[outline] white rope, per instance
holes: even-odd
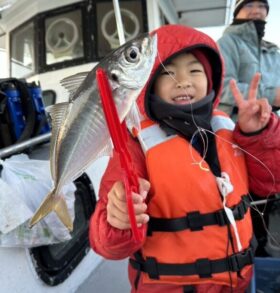
[[[226,172],[222,172],[221,175],[221,177],[216,177],[217,184],[221,194],[222,194],[223,198],[223,206],[228,219],[230,222],[233,228],[235,235],[237,243],[238,251],[242,251],[242,247],[239,235],[237,228],[236,222],[234,218],[233,211],[229,208],[226,205],[226,199],[229,193],[231,193],[233,191],[233,187],[231,183],[228,175]]]

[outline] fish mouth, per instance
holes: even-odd
[[[126,87],[128,89],[133,89],[131,90],[137,89],[142,86],[142,82],[141,84],[137,79],[128,79],[124,73],[123,73],[119,70],[118,70],[115,69],[111,71],[110,76],[110,83],[113,90],[118,88],[122,85]]]

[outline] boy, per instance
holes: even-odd
[[[158,38],[158,54],[150,79],[137,100],[143,119],[137,138],[131,135],[128,144],[139,179],[139,193],[133,193],[134,207],[138,226],[144,225],[148,233],[141,243],[135,243],[132,236],[125,199],[125,191],[122,181],[120,165],[116,154],[111,158],[101,183],[100,198],[90,224],[90,240],[92,248],[98,253],[109,259],[119,259],[130,257],[129,276],[133,292],[147,293],[152,292],[205,292],[209,293],[226,292],[245,292],[250,280],[253,251],[251,244],[253,235],[248,205],[249,189],[265,196],[280,188],[279,178],[272,178],[268,169],[273,171],[275,177],[279,158],[279,120],[271,112],[271,108],[266,99],[255,99],[260,76],[256,75],[253,80],[247,102],[243,98],[233,81],[232,88],[239,110],[239,121],[233,132],[234,124],[225,114],[214,109],[217,106],[221,89],[223,70],[222,62],[215,42],[206,35],[191,28],[177,25],[168,25],[160,28],[154,32]],[[245,154],[237,148],[236,143],[246,150]],[[268,150],[275,160],[269,160]],[[260,164],[258,160],[266,164],[267,168]]]

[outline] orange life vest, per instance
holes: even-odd
[[[250,248],[250,242],[253,234],[248,206],[243,201],[243,196],[248,195],[248,183],[247,172],[243,152],[233,143],[232,136],[233,122],[222,112],[214,110],[211,124],[216,136],[217,151],[222,173],[223,171],[228,175],[233,189],[226,197],[226,206],[237,212],[243,209],[243,213],[235,220],[237,231],[236,233],[227,220],[222,198],[214,175],[207,164],[189,142],[177,135],[167,136],[158,125],[149,120],[143,121],[141,130],[137,136],[146,155],[146,164],[152,188],[151,197],[148,203],[148,212],[151,218],[150,223],[152,227],[141,251],[142,257],[131,261],[132,266],[144,272],[144,283],[155,283],[193,284],[212,283],[235,286],[237,282],[237,271],[246,274],[252,262],[252,252]],[[233,246],[229,242],[229,229],[233,240]],[[238,239],[243,249],[238,252]]]

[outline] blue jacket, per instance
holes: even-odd
[[[256,72],[260,72],[262,75],[258,92],[258,97],[264,97],[268,99],[271,105],[272,105],[275,98],[276,87],[280,87],[280,55],[279,48],[274,44],[262,40],[260,44],[254,23],[250,21],[243,24],[229,26],[225,31],[223,35],[218,41],[219,46],[225,63],[225,73],[224,86],[221,97],[220,108],[232,116],[232,112],[235,102],[229,87],[229,82],[232,78],[236,80],[239,88],[245,97],[247,97],[249,86],[253,76]]]

